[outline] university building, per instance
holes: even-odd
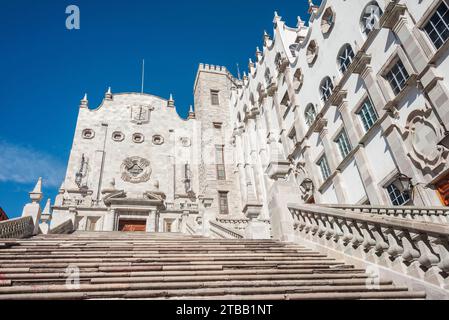
[[[232,75],[225,67],[200,64],[194,85],[194,103],[186,120],[178,116],[174,99],[139,93],[114,93],[109,88],[100,106],[90,106],[87,95],[81,100],[77,125],[65,179],[55,200],[49,200],[42,212],[39,203],[42,199],[42,180],[30,194],[32,202],[24,207],[23,218],[31,217],[34,222],[33,234],[56,234],[69,232],[122,232],[131,231],[208,237],[213,239],[275,241],[305,245],[319,252],[365,269],[375,268],[379,274],[413,290],[425,292],[428,298],[449,298],[449,237],[449,80],[449,0],[387,0],[369,1],[309,0],[310,20],[306,22],[299,18],[296,26],[287,26],[279,14],[275,12],[273,35],[266,33],[242,78]]]

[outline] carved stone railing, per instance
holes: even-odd
[[[374,206],[370,205],[366,206],[348,205],[322,205],[325,207],[339,209],[356,213],[369,214],[373,214],[398,218],[408,219],[436,223],[442,223],[449,224],[449,207],[425,207],[403,206],[390,207],[384,206]]]
[[[197,227],[196,227],[189,221],[187,222],[186,223],[186,231],[188,235],[197,235]]]
[[[210,230],[213,235],[219,238],[224,239],[244,239],[245,237],[243,233],[230,227],[223,224],[217,221],[211,221],[209,222],[210,226]]]
[[[303,205],[288,205],[294,221],[294,227],[297,237],[318,245],[334,252],[338,252],[347,257],[375,264],[391,272],[396,272],[431,287],[429,292],[444,291],[443,296],[449,299],[449,281],[448,277],[449,269],[449,226],[440,224],[411,220],[393,218],[376,214],[367,214],[354,213],[338,209]]]
[[[217,220],[220,224],[224,225],[233,230],[243,231],[246,230],[247,227],[249,222],[249,219],[245,218],[217,218]]]
[[[74,225],[71,219],[70,219],[67,221],[55,228],[50,230],[49,233],[50,234],[70,234],[74,232],[75,230]]]
[[[0,239],[20,239],[27,238],[33,236],[34,230],[34,225],[32,217],[23,217],[21,218],[13,219],[1,222],[0,223]]]

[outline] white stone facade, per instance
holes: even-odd
[[[232,91],[231,111],[234,122],[234,136],[240,162],[237,166],[252,166],[252,171],[241,177],[242,181],[251,181],[261,202],[267,207],[275,180],[284,180],[297,187],[303,202],[322,204],[365,204],[390,206],[400,204],[411,204],[419,206],[442,206],[435,184],[448,180],[448,148],[443,146],[449,124],[447,68],[449,62],[446,41],[438,50],[423,29],[438,8],[442,11],[449,2],[440,0],[414,1],[322,1],[319,6],[310,3],[311,18],[308,25],[299,19],[297,27],[289,28],[276,13],[274,20],[275,27],[273,39],[265,33],[263,50],[256,51],[256,62],[249,62],[249,74],[244,77],[243,86]],[[408,75],[398,92],[394,92],[387,75],[400,59]],[[368,126],[362,121],[361,109],[368,100],[377,118]],[[373,31],[364,33],[365,18],[369,18]],[[405,199],[395,199],[391,194],[392,189]],[[323,158],[327,162],[323,171],[319,164]],[[349,63],[342,68],[340,57]],[[308,110],[312,110],[309,123],[306,115]],[[409,180],[411,189],[403,186]],[[348,51],[350,58],[345,60]]]
[[[268,223],[271,222],[272,237],[288,240],[291,218],[286,203],[348,204],[441,206],[443,201],[437,191],[438,185],[448,180],[449,83],[446,76],[449,72],[448,41],[433,43],[428,33],[429,19],[449,5],[447,0],[349,1],[323,0],[319,6],[310,1],[310,23],[298,19],[297,27],[288,27],[276,13],[274,20],[274,36],[264,35],[263,50],[257,49],[255,62],[250,60],[249,71],[242,80],[235,79],[224,67],[200,65],[194,87],[195,107],[186,121],[178,116],[173,101],[144,94],[114,94],[109,90],[101,106],[94,110],[89,109],[87,98],[82,101],[66,178],[53,207],[51,227],[56,227],[71,218],[79,230],[111,231],[120,228],[120,220],[146,220],[146,231],[193,231],[209,235],[209,220],[247,226],[246,237],[269,237]]]

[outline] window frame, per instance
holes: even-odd
[[[225,162],[225,146],[223,145],[218,145],[218,143],[215,147],[216,168],[217,180],[220,181],[225,181],[227,180]]]
[[[311,103],[309,103],[306,107],[305,111],[304,112],[304,117],[306,125],[310,128],[313,124],[315,121],[317,117],[317,112],[315,106]],[[313,120],[311,116],[310,118],[310,113],[308,112],[310,109],[313,110]]]
[[[326,155],[324,153],[319,159],[317,162],[317,164],[320,169],[323,180],[326,181],[332,176],[332,172]]]
[[[337,58],[339,71],[343,74],[348,70],[353,61],[355,57],[355,53],[351,45],[347,43],[340,50]],[[343,61],[342,56],[343,52],[344,52],[346,56],[344,60]],[[348,49],[350,49],[350,53],[348,55]],[[346,63],[349,59],[349,63],[346,64]]]
[[[221,91],[212,89],[210,90],[211,96],[211,105],[215,106],[219,106],[220,104],[220,98],[219,96],[220,92]]]
[[[449,18],[449,2],[445,0],[441,0],[432,10],[431,12],[423,23],[421,28],[425,35],[432,45],[435,50],[438,50],[442,48],[449,40],[449,22],[447,23],[442,19],[441,14],[439,18],[440,18],[439,22],[443,22],[445,25],[448,36],[445,40],[443,40],[440,33],[435,27],[435,25],[432,25],[433,29],[432,31],[436,31],[438,35],[439,40],[442,40],[441,45],[438,46],[432,38],[429,31],[426,29],[432,21],[436,14],[439,14],[439,10],[441,6],[445,5],[447,9],[446,16],[447,14]]]
[[[320,94],[321,100],[323,103],[327,103],[332,95],[333,93],[335,88],[332,79],[328,76],[327,76],[321,81],[320,86]]]
[[[379,19],[383,16],[384,12],[383,10],[377,1],[371,1],[364,7],[361,15],[359,21],[361,33],[362,33],[364,37],[368,38],[371,33],[375,30],[375,24],[372,29],[368,30],[365,23],[363,23],[361,22],[367,19],[365,19],[367,8],[370,6],[374,6],[374,5],[378,7],[380,11],[380,15],[377,18],[379,21],[377,21],[377,23],[381,20]]]
[[[390,86],[394,95],[397,96],[405,89],[410,78],[411,77],[403,61],[398,57],[387,70],[384,76],[385,80],[386,79]],[[400,75],[403,79],[398,79]],[[394,69],[398,69],[395,72]]]
[[[229,207],[229,192],[227,191],[219,191],[218,194],[218,201],[219,211],[220,215],[229,215],[230,212]],[[222,203],[222,201],[225,201],[225,204]]]
[[[375,125],[379,120],[379,116],[373,103],[371,98],[368,95],[367,97],[363,99],[356,113],[365,131],[365,133],[369,132]],[[368,101],[375,117],[375,122],[371,113],[367,113],[363,113],[363,109],[364,111],[367,104]],[[370,116],[370,121],[372,121],[372,125],[368,125],[368,123],[365,123],[364,120],[369,120],[364,116],[367,114]]]
[[[337,135],[334,141],[337,145],[341,155],[342,159],[346,159],[351,153],[353,150],[353,148],[348,135],[345,128],[344,128],[340,130],[340,131]]]
[[[397,181],[393,181],[385,186],[385,189],[392,205],[397,207],[409,205],[411,201],[411,195],[407,192],[403,191],[401,192],[400,188],[396,185]]]

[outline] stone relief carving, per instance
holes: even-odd
[[[442,146],[438,146],[438,142],[444,137],[444,130],[439,123],[434,117],[431,108],[427,107],[426,108],[412,112],[409,116],[405,127],[402,131],[402,137],[409,147],[408,155],[416,167],[424,172],[424,174],[430,173],[446,165],[449,151]]]
[[[122,176],[122,180],[126,182],[135,183],[135,184],[140,183],[146,182],[150,180],[152,171],[149,160],[139,157],[131,157],[126,159],[125,159],[123,163],[121,168]]]
[[[138,124],[145,124],[150,122],[151,110],[152,112],[155,108],[149,105],[135,104],[130,107],[131,111],[131,122]]]
[[[76,174],[75,178],[75,182],[79,189],[87,189],[87,180],[89,168],[89,160],[83,153],[81,160],[81,162],[79,170]]]
[[[191,145],[191,140],[187,137],[183,137],[179,140],[181,140],[181,143],[183,147],[190,147]]]

